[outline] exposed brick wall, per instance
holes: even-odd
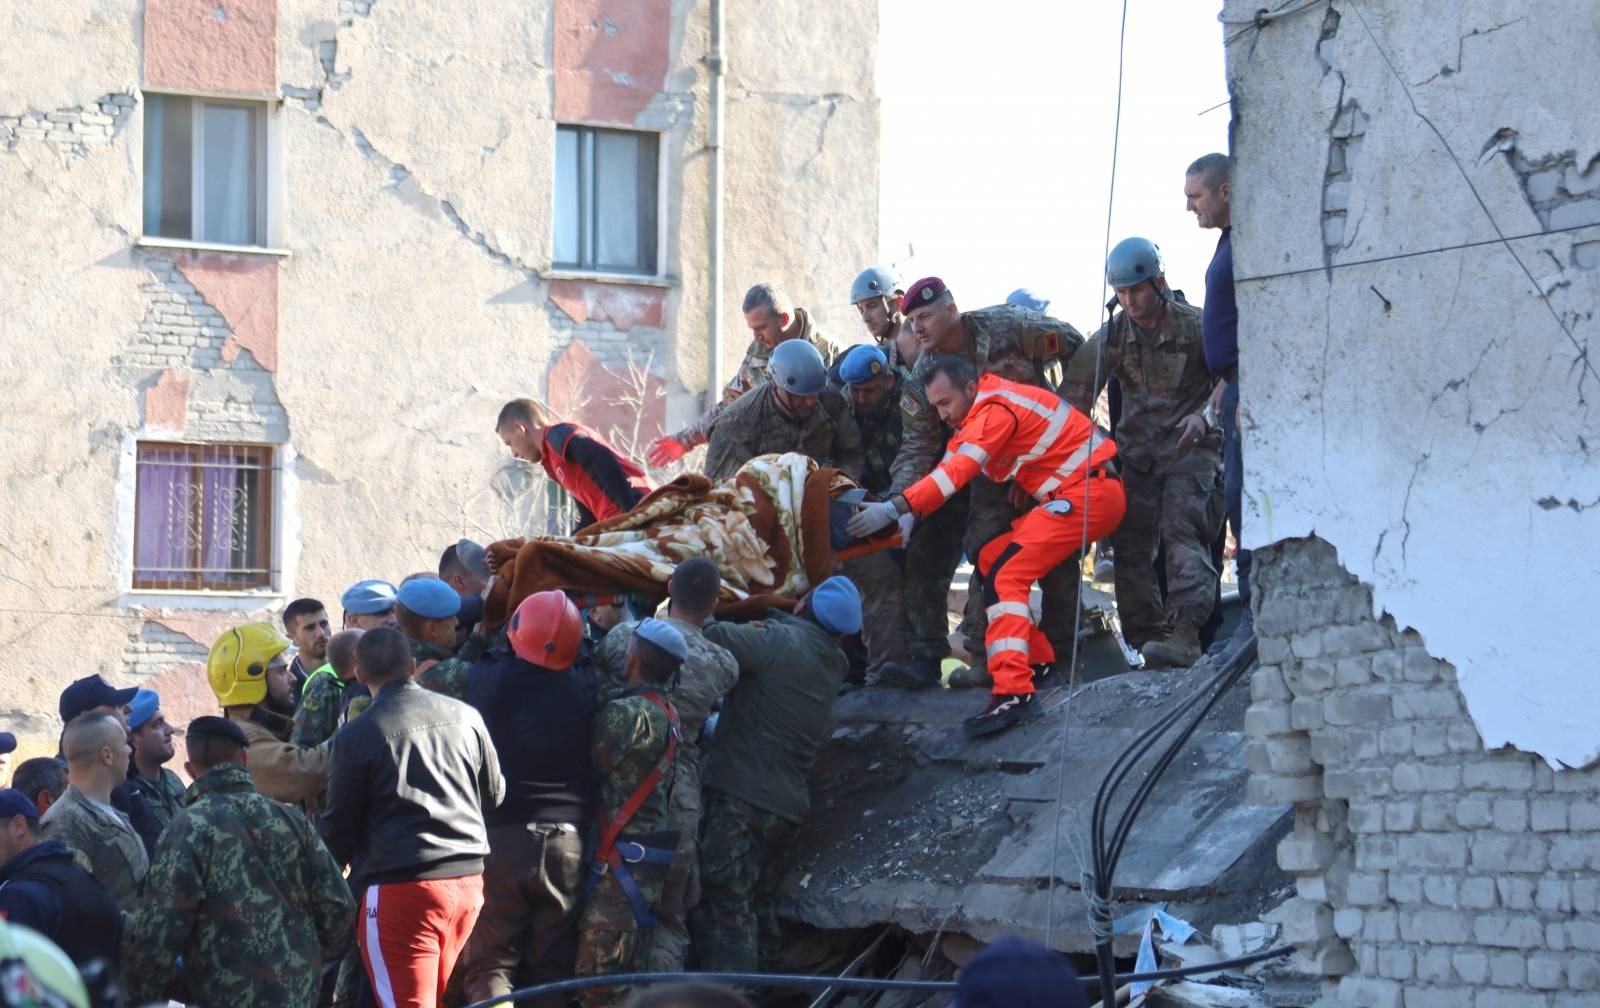
[[[1554,772],[1538,758],[1514,751],[1486,752],[1464,708],[1451,665],[1430,658],[1419,635],[1372,617],[1371,593],[1342,568],[1331,545],[1302,538],[1255,551],[1255,585],[1261,665],[1252,680],[1253,703],[1246,717],[1253,800],[1296,804],[1295,829],[1279,846],[1279,864],[1297,878],[1297,895],[1279,913],[1287,939],[1300,946],[1299,966],[1328,977],[1327,992],[1333,1003],[1388,1008],[1557,1008],[1600,1002],[1600,769]]]
[[[63,108],[48,112],[31,108],[13,115],[0,115],[0,149],[11,150],[24,140],[45,141],[78,156],[86,155],[90,147],[109,144],[127,123],[135,103],[132,94],[105,94],[92,105],[74,108]]]

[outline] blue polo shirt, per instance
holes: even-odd
[[[1238,361],[1238,343],[1237,332],[1238,312],[1235,298],[1231,228],[1223,228],[1213,257],[1205,275],[1206,291],[1202,313],[1202,334],[1204,353],[1208,367],[1213,374],[1231,378]]]

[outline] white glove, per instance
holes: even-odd
[[[909,544],[909,540],[916,522],[916,517],[914,513],[909,512],[899,517],[899,526],[902,548]]]
[[[900,516],[898,510],[892,501],[866,502],[849,520],[846,527],[849,534],[855,538],[862,539],[870,536],[898,520]]]

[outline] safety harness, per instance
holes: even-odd
[[[681,733],[678,717],[672,705],[656,692],[645,692],[640,694],[660,708],[668,719],[669,729],[667,743],[662,756],[612,818],[603,824],[590,875],[584,890],[585,899],[602,877],[609,875],[615,879],[630,904],[639,928],[644,929],[655,927],[657,920],[633,876],[630,865],[660,866],[662,873],[675,860],[677,853],[676,832],[661,832],[642,835],[634,839],[623,839],[620,834],[660,783],[675,757]]]

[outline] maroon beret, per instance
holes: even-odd
[[[926,277],[918,280],[909,287],[902,298],[900,308],[902,314],[909,314],[913,309],[930,303],[947,293],[947,287],[939,277]]]

